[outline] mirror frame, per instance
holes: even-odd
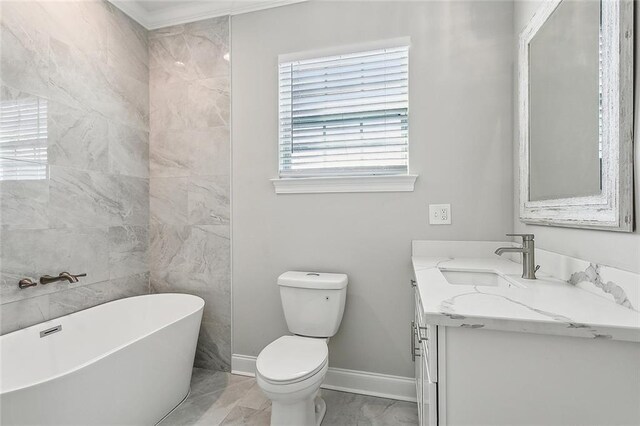
[[[520,152],[519,156],[520,174],[520,221],[531,224],[632,232],[634,226],[633,201],[633,96],[634,92],[633,69],[634,63],[633,0],[601,0],[601,23],[603,65],[602,74],[603,133],[602,148],[602,193],[598,195],[535,201],[529,201],[529,43],[563,0],[551,0],[543,3],[520,35],[518,48],[519,126]]]

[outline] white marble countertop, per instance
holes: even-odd
[[[539,272],[537,281],[521,279],[522,264],[496,256],[481,258],[464,257],[458,258],[414,256],[412,262],[425,321],[431,324],[451,326],[546,334],[640,342],[640,312],[617,304],[611,300]],[[489,286],[455,285],[449,283],[440,270],[488,271],[493,272],[521,286],[499,287]]]

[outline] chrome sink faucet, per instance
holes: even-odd
[[[535,259],[535,251],[534,234],[506,234],[506,236],[517,236],[522,237],[522,247],[501,247],[496,250],[494,254],[500,255],[506,252],[513,252],[522,253],[522,259],[523,271],[522,278],[527,279],[536,279],[535,273],[541,266],[536,266]]]

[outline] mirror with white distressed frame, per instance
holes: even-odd
[[[520,211],[520,220],[526,223],[623,231],[633,231],[633,33],[633,0],[552,0],[544,2],[521,34],[519,44]]]

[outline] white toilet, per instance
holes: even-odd
[[[258,386],[272,402],[271,426],[319,426],[326,411],[326,404],[319,395],[319,390],[328,369],[328,338],[335,335],[340,325],[345,307],[347,275],[341,274],[289,271],[281,275],[278,279],[282,304],[289,331],[295,335],[280,337],[264,348],[258,356],[256,364]]]

